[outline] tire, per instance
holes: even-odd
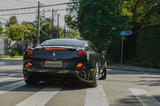
[[[95,71],[96,69],[95,75],[93,81],[92,83],[91,81],[91,85],[90,83],[91,87],[97,87],[98,83],[99,75],[99,67],[97,62],[96,66]]]
[[[25,83],[28,85],[38,85],[39,81],[37,80],[25,79]]]
[[[99,81],[100,80],[105,80],[107,76],[107,63],[105,61],[105,69],[104,67],[102,73],[100,73]],[[100,70],[100,72],[101,72],[101,71]]]
[[[98,79],[101,80],[105,80],[107,75],[107,70],[105,69],[107,68],[103,69],[103,73],[100,74],[102,74],[100,78]]]
[[[93,81],[90,85],[92,86],[90,87],[97,87],[98,83],[98,82],[96,78],[96,76]]]

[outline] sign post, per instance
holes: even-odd
[[[133,33],[129,30],[130,31],[121,31],[120,33],[122,41],[121,44],[121,58],[120,63],[123,64],[123,60],[124,48],[124,41],[126,38],[125,37],[132,34]]]

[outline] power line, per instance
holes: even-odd
[[[9,11],[23,10],[28,9],[34,9],[38,7],[36,6],[33,6],[29,7],[25,7],[19,8],[5,9],[1,9],[0,12]],[[41,8],[44,7],[50,7],[53,6],[51,7],[55,6],[66,5],[73,3],[79,3],[77,2],[68,2],[64,3],[54,4],[46,5],[42,5]]]
[[[26,12],[24,13],[19,13],[7,14],[0,14],[0,16],[12,16],[15,15],[13,16],[22,15],[26,15],[33,14],[37,14],[37,12]],[[63,11],[67,9],[57,9],[59,10],[54,10],[57,11]],[[46,11],[43,12],[53,12],[50,10]]]
[[[5,2],[13,4],[19,5],[21,5],[19,4],[24,5],[23,3],[19,3],[13,0],[2,0]]]
[[[14,1],[24,3],[30,3],[30,4],[34,2],[30,2],[21,0],[12,0]]]
[[[25,5],[26,3],[30,3],[31,5],[31,2],[27,2],[19,0],[3,0],[3,1],[15,4],[21,4]],[[32,3],[33,5],[33,2]]]

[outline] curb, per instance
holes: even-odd
[[[24,58],[6,58],[0,57],[0,59],[7,60],[11,59],[14,60],[20,60]]]
[[[142,69],[142,67],[136,67],[135,69],[134,66],[131,66],[131,67],[127,66],[126,67],[125,66],[122,67],[122,66],[117,66],[118,65],[114,66],[113,64],[112,66],[108,66],[109,69],[113,69],[113,70],[122,70],[122,71],[135,71],[135,72],[151,72],[151,73],[160,73],[160,69],[149,69],[149,68]],[[133,68],[134,68],[134,69]]]

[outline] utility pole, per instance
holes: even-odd
[[[57,29],[58,33],[57,34],[57,38],[59,38],[59,15],[58,13],[57,20]]]
[[[124,44],[124,38],[125,40],[124,35],[122,35],[122,36],[121,40],[122,38],[121,46],[121,64],[123,64],[123,56]]]
[[[53,39],[53,28],[54,22],[53,24],[54,20],[54,10],[52,10],[52,17],[51,30],[51,39]]]
[[[37,30],[37,46],[41,45],[40,44],[40,2],[38,0],[38,15],[37,19],[38,17],[37,21],[38,19]]]

